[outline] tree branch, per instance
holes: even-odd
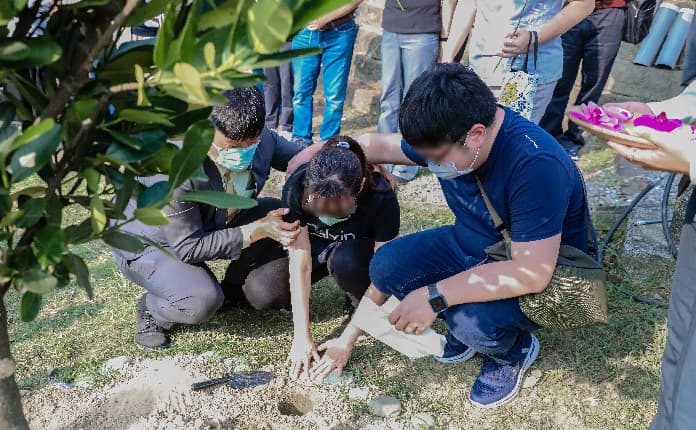
[[[125,5],[104,30],[91,47],[77,70],[73,71],[60,85],[57,92],[43,112],[36,120],[37,123],[43,119],[48,118],[56,119],[63,113],[70,98],[77,91],[89,80],[88,73],[92,69],[94,60],[113,39],[113,35],[125,22],[128,17],[139,4],[141,0],[126,0]]]

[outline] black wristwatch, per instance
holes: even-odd
[[[448,304],[444,296],[438,291],[436,283],[428,285],[429,299],[428,299],[433,312],[439,315],[449,308]]]

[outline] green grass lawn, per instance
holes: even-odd
[[[665,338],[665,310],[637,303],[612,292],[609,303],[611,313],[608,325],[568,333],[540,332],[542,351],[535,367],[544,371],[541,381],[508,406],[483,414],[475,412],[466,402],[467,393],[478,371],[479,358],[467,363],[446,366],[427,359],[411,361],[371,339],[356,346],[350,365],[358,385],[372,384],[386,394],[394,395],[404,401],[407,412],[429,412],[436,417],[445,414],[453,419],[454,428],[481,428],[479,424],[501,429],[529,424],[530,419],[537,423],[533,428],[574,428],[578,427],[644,429],[654,413],[659,382],[659,362]],[[22,389],[40,389],[52,378],[64,381],[87,380],[98,385],[106,380],[98,371],[103,362],[114,356],[153,357],[177,354],[199,354],[206,351],[216,351],[220,357],[240,357],[252,367],[284,362],[291,340],[291,315],[286,312],[263,312],[234,310],[217,316],[204,325],[176,328],[171,348],[160,352],[142,352],[132,342],[135,303],[142,293],[141,289],[121,277],[106,246],[99,241],[78,249],[91,267],[95,298],[91,302],[82,291],[72,285],[47,295],[38,318],[29,324],[21,322],[17,313],[18,297],[12,292],[6,299],[10,313],[11,339],[17,364],[17,378]],[[313,288],[311,315],[314,336],[318,342],[338,333],[346,322],[340,313],[344,295],[328,280]],[[452,214],[445,208],[405,205],[402,209],[402,234],[454,222]],[[661,268],[638,280],[627,276],[621,265],[613,264],[611,269],[626,287],[645,291],[665,287],[672,267]],[[365,402],[351,401],[355,417],[368,413]],[[223,273],[222,261],[212,264],[217,274]],[[605,230],[610,218],[598,222]]]

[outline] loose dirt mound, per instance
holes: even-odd
[[[104,386],[88,388],[65,388],[49,386],[24,394],[25,411],[33,430],[74,430],[89,429],[112,430],[191,429],[343,429],[360,428],[360,424],[351,422],[351,414],[342,387],[335,385],[310,386],[295,383],[289,384],[280,369],[269,384],[237,391],[227,386],[220,386],[194,393],[190,387],[192,383],[218,376],[207,374],[205,364],[199,357],[176,357],[156,360],[146,359],[126,369]]]

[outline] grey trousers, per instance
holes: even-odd
[[[213,316],[222,305],[226,297],[236,304],[245,296],[248,289],[257,290],[260,284],[273,284],[289,290],[289,276],[287,264],[287,254],[279,244],[269,239],[264,239],[253,244],[243,251],[239,259],[230,263],[221,284],[206,264],[188,264],[169,254],[163,252],[153,247],[149,247],[135,259],[125,260],[115,249],[113,253],[116,263],[125,277],[147,290],[146,306],[157,322],[164,328],[171,328],[175,323],[196,324],[207,320]],[[235,217],[229,227],[244,225],[263,217],[270,211],[282,207],[281,202],[276,199],[264,198],[258,200],[258,207],[242,211]],[[263,306],[273,306],[270,301]],[[250,301],[251,306],[256,307],[254,302]]]
[[[662,375],[657,414],[649,430],[690,430],[696,428],[696,224],[686,224],[682,231],[678,260],[670,297],[667,325],[668,331],[666,345],[662,361]]]

